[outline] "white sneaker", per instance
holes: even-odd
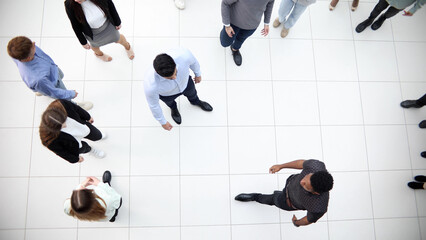
[[[87,111],[93,108],[93,103],[88,101],[85,101],[81,102],[77,102],[76,104],[82,108]]]
[[[43,96],[43,94],[39,92],[35,92],[35,95],[38,96]]]
[[[184,0],[174,0],[175,4],[175,5],[178,9],[183,10],[185,8],[185,4]]]
[[[104,151],[97,149],[96,149],[92,147],[91,151],[88,153],[90,154],[97,158],[104,158],[106,155]]]
[[[101,132],[102,136],[101,140],[103,140],[107,139],[108,136],[106,132]]]

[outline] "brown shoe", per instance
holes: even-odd
[[[332,0],[329,6],[329,10],[331,11],[334,10],[334,9],[339,1],[340,0]]]
[[[283,28],[281,32],[281,37],[284,38],[288,35],[289,31],[289,29],[286,29],[283,25]]]
[[[278,17],[274,20],[273,25],[273,27],[276,28],[279,26],[280,26],[281,22],[280,24],[279,19]]]
[[[356,10],[359,4],[359,0],[353,0],[351,10],[354,11]]]

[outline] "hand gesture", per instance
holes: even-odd
[[[170,131],[173,127],[168,121],[166,124],[162,125],[162,127],[166,130]]]
[[[200,83],[202,79],[200,75],[199,77],[195,77],[194,80],[195,84]]]
[[[270,166],[269,173],[273,174],[281,170],[280,166],[278,165],[273,165],[271,168]]]
[[[269,31],[269,25],[267,25],[265,24],[263,29],[261,30],[261,34],[266,37],[268,35]]]
[[[84,45],[82,45],[83,47],[84,48],[88,50],[91,49],[90,45],[88,43]]]
[[[94,120],[92,116],[88,121],[89,123],[93,124]]]
[[[92,176],[90,177],[86,177],[91,180],[89,180],[89,185],[92,185],[97,186],[99,184],[100,180],[97,178]]]
[[[74,89],[75,94],[73,98],[76,98],[78,94],[79,93],[75,90]]]
[[[413,16],[413,14],[411,12],[407,11],[404,10],[403,16]]]
[[[296,224],[297,219],[298,220],[295,215],[293,215],[292,220],[292,221],[294,225],[294,226],[298,227],[300,226]]]
[[[231,39],[235,33],[232,27],[230,26],[226,27],[225,26],[225,30],[227,34]]]

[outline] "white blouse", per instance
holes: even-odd
[[[100,8],[92,2],[89,0],[87,0],[83,2],[82,1],[81,6],[85,15],[85,17],[89,25],[92,29],[100,28],[105,22],[107,19],[104,13],[101,8]]]
[[[115,212],[115,210],[119,208],[120,206],[121,195],[119,194],[111,187],[109,185],[102,182],[99,182],[97,186],[91,185],[88,186],[87,189],[93,189],[96,194],[105,201],[100,200],[102,199],[97,199],[101,206],[105,207],[106,211],[105,213],[106,217],[106,218],[99,221],[108,221],[114,216]],[[64,212],[68,215],[70,215],[71,206],[71,202],[68,198],[64,203]],[[75,188],[78,189],[80,185]]]
[[[82,146],[81,140],[88,135],[89,135],[90,131],[89,127],[87,125],[83,124],[80,123],[73,119],[69,117],[68,116],[65,122],[66,126],[66,127],[61,129],[61,131],[69,134],[74,137],[79,144],[79,148],[83,147]]]

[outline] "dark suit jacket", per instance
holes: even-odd
[[[78,21],[72,8],[69,2],[68,3],[69,0],[66,0],[64,4],[65,4],[65,9],[74,31],[81,44],[83,45],[87,44],[87,40],[83,33],[93,39],[93,33],[86,19],[84,23],[83,24]],[[118,26],[121,24],[121,20],[112,1],[113,0],[99,0],[100,4],[108,11],[105,14],[107,18],[114,26]]]
[[[49,149],[62,158],[72,163],[77,163],[79,160],[79,145],[77,141],[74,137],[69,134],[62,132],[60,132],[59,136],[54,140],[51,143],[48,147]],[[86,123],[91,117],[89,113],[77,105],[67,100],[59,100],[64,107],[67,113],[67,116],[73,119],[82,124],[86,124]]]

